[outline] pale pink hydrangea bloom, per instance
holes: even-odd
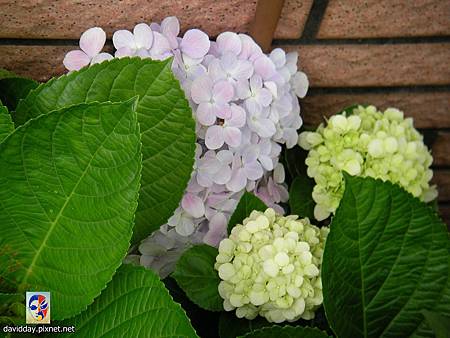
[[[132,31],[120,30],[113,34],[113,44],[116,49],[115,57],[134,56],[163,60],[173,56],[172,69],[185,92],[194,114],[197,134],[196,159],[190,181],[180,205],[169,220],[139,246],[141,264],[155,269],[163,276],[170,272],[177,258],[186,247],[201,242],[216,246],[226,235],[227,223],[245,189],[254,193],[269,206],[282,213],[279,203],[288,201],[288,194],[284,180],[284,169],[279,160],[282,144],[289,148],[297,144],[297,131],[302,124],[298,99],[307,95],[308,80],[305,74],[297,71],[297,53],[286,53],[278,47],[267,56],[249,35],[230,32],[221,33],[214,42],[201,30],[189,29],[180,37],[180,26],[176,17],[169,17],[158,23],[136,25]],[[80,50],[69,52],[63,62],[68,70],[76,70],[88,65],[113,58],[108,53],[101,53],[107,35],[99,28],[91,28],[83,34],[80,40]]]

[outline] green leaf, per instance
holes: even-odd
[[[440,313],[433,312],[426,310],[425,310],[421,312],[424,316],[429,327],[431,327],[433,332],[437,338],[449,338],[450,336],[450,318],[439,314]],[[446,305],[449,306],[449,304]]]
[[[217,249],[208,245],[204,244],[194,246],[187,250],[181,257],[177,263],[175,270],[171,275],[193,303],[204,309],[212,311],[223,311],[223,301],[218,292],[218,287],[220,280],[217,272],[214,268],[214,264],[218,253]]]
[[[136,99],[121,103],[104,103],[82,104],[43,115],[16,129],[0,146],[0,240],[0,274],[0,281],[4,279],[9,286],[17,285],[18,292],[31,291],[50,291],[52,298],[52,319],[61,319],[78,313],[94,300],[110,279],[126,254],[131,236],[134,215],[137,205],[141,166],[140,135],[135,111]]]
[[[11,77],[9,78],[0,79],[0,99],[9,109],[11,111],[15,110],[19,101],[27,96],[30,91],[38,86],[37,82],[33,80],[19,77]]]
[[[91,66],[50,81],[34,90],[18,105],[16,113],[16,123],[21,124],[28,119],[58,108],[84,102],[103,101],[120,102],[139,95],[139,102],[136,109],[142,135],[143,166],[140,196],[133,236],[133,243],[147,236],[166,222],[178,206],[190,177],[194,161],[195,141],[195,125],[190,108],[183,91],[171,71],[171,60],[159,61],[136,58],[123,58]]]
[[[197,336],[181,306],[173,301],[167,290],[154,272],[140,267],[125,264],[117,272],[113,279],[102,293],[86,311],[75,317],[65,321],[61,325],[75,325],[77,337],[150,337],[154,338],[165,337],[197,337]]]
[[[312,192],[315,185],[314,180],[306,176],[299,176],[294,179],[291,185],[289,193],[289,203],[291,211],[291,214],[299,215],[301,217],[307,217],[314,220],[314,208],[315,204],[312,196]]]
[[[270,327],[274,325],[273,323],[270,323],[262,317],[259,316],[252,320],[248,320],[244,318],[238,318],[235,313],[235,311],[230,312],[222,312],[220,317],[219,326],[219,332],[220,338],[235,338],[242,335],[249,333],[261,328],[269,326]]]
[[[338,336],[347,337],[378,337],[409,336],[415,332],[423,320],[421,310],[432,309],[441,300],[449,275],[448,235],[446,228],[433,210],[398,186],[370,178],[358,178],[345,174],[345,192],[331,225],[325,248],[322,269],[323,290],[325,311],[330,325]]]
[[[0,144],[14,129],[14,125],[12,121],[11,117],[6,107],[0,104]]]
[[[1,69],[0,67],[0,79],[15,77],[18,77],[18,75],[12,72],[5,69]]]
[[[327,338],[328,336],[326,333],[316,328],[296,326],[274,326],[270,327],[267,327],[253,331],[242,336],[239,338]]]
[[[228,234],[230,234],[233,227],[237,224],[242,224],[243,220],[248,217],[253,210],[262,211],[266,211],[267,207],[260,199],[253,194],[249,193],[250,192],[245,192],[241,198],[228,224]]]

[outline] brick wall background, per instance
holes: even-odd
[[[439,185],[439,200],[442,217],[450,225],[450,0],[286,0],[274,35],[273,46],[299,51],[299,65],[309,76],[311,88],[302,105],[304,124],[315,125],[325,116],[333,114],[354,103],[370,103],[382,108],[395,106],[414,118],[416,127],[422,131],[434,157],[434,182]],[[224,30],[247,32],[254,17],[258,1],[236,0],[207,1],[203,0],[113,0],[103,1],[81,0],[0,0],[0,67],[43,81],[64,72],[62,61],[65,53],[77,45],[80,34],[89,27],[102,26],[110,36],[112,31],[124,28],[131,29],[136,23],[158,21],[169,15],[177,15],[183,27],[199,27],[213,37]]]

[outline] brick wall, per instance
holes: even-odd
[[[439,185],[439,201],[442,216],[450,225],[450,0],[286,0],[275,32],[273,45],[298,51],[300,56],[299,64],[309,76],[311,88],[302,105],[303,116],[306,124],[315,125],[325,116],[333,114],[353,103],[371,103],[383,108],[394,106],[404,110],[407,115],[414,117],[416,127],[421,129],[434,157],[435,182]],[[213,36],[224,30],[247,32],[254,17],[257,1],[237,0],[216,1],[144,0],[75,1],[63,0],[0,0],[0,66],[42,81],[63,72],[62,61],[64,54],[75,47],[82,31],[96,25],[104,28],[110,37],[113,30],[132,27],[140,21],[157,21],[169,15],[178,15],[184,30],[188,27],[199,27]]]

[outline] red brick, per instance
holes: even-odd
[[[286,0],[273,38],[278,39],[299,39],[302,33],[310,11],[313,1],[311,0]]]
[[[439,132],[436,140],[433,145],[432,153],[434,161],[433,162],[434,165],[443,166],[450,166],[450,132]]]
[[[365,44],[349,45],[321,45],[281,46],[289,50],[297,50],[299,54],[299,65],[308,75],[311,87],[344,87],[387,86],[430,85],[441,85],[450,83],[450,68],[448,62],[450,55],[450,43],[435,43],[427,44],[422,43],[418,44],[370,45]]]
[[[318,33],[318,38],[366,38],[389,37],[427,36],[440,35],[450,35],[450,1],[443,0],[416,0],[412,1],[398,0],[363,0],[347,1],[331,0],[328,5]]]
[[[256,1],[238,0],[219,1],[197,0],[186,1],[176,0],[153,1],[141,0],[123,0],[99,1],[85,0],[81,1],[63,0],[42,0],[38,1],[8,0],[0,0],[0,38],[29,38],[78,39],[82,32],[93,26],[101,26],[111,36],[112,32],[119,29],[132,29],[138,22],[160,22],[164,17],[174,15],[178,17],[183,29],[198,27],[213,36],[227,30],[236,31],[247,31],[249,24],[253,18],[256,6]]]
[[[450,200],[450,170],[435,170],[434,173],[433,180],[432,178],[433,183],[437,185],[439,194],[438,199],[440,201],[445,202],[449,202]]]
[[[450,128],[450,114],[448,110],[450,101],[450,92],[421,93],[411,92],[399,92],[397,93],[369,93],[347,94],[333,94],[307,95],[304,100],[301,100],[302,112],[302,116],[306,124],[315,126],[323,121],[323,116],[328,117],[354,104],[372,104],[376,106],[380,109],[384,109],[390,107],[395,107],[401,109],[406,115],[414,118],[414,123],[417,128]],[[444,148],[440,146],[439,154],[443,154],[444,150],[449,157],[450,153],[449,148]]]

